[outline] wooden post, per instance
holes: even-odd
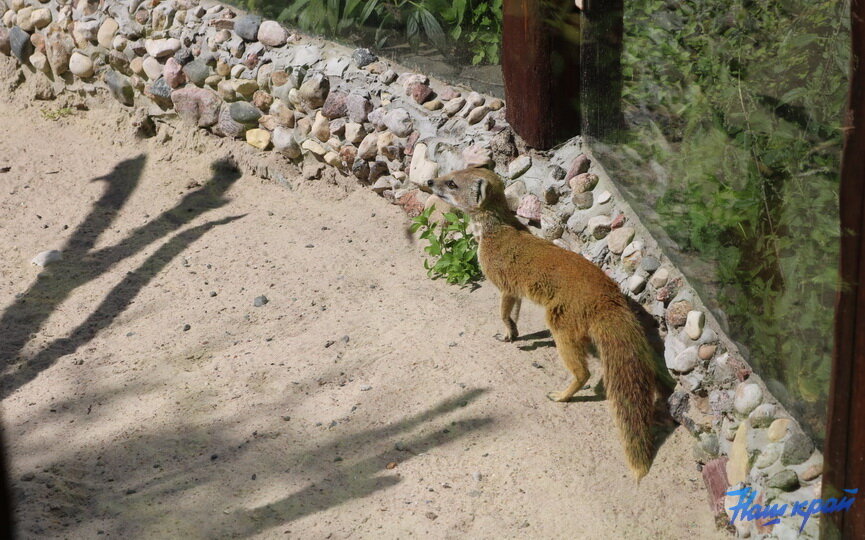
[[[516,132],[529,146],[540,149],[547,149],[558,143],[580,133],[580,69],[579,14],[572,0],[504,0],[502,61],[507,107],[506,118]]]
[[[840,191],[840,221],[841,229],[840,276],[843,284],[836,301],[834,354],[824,457],[823,498],[838,497],[842,489],[858,489],[857,500],[848,511],[823,515],[821,519],[821,538],[865,538],[865,451],[865,322],[865,71],[861,62],[865,55],[865,0],[851,0],[851,32],[852,50],[851,73],[842,157]]]

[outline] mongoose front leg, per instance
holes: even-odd
[[[503,293],[502,292],[501,299],[500,310],[501,318],[505,325],[507,333],[504,337],[497,336],[501,341],[510,342],[514,341],[518,337],[517,322],[521,306],[521,298]]]
[[[567,368],[573,374],[574,379],[565,391],[559,392],[551,392],[547,394],[548,398],[557,402],[567,402],[583,387],[588,380],[590,375],[586,361],[586,355],[588,342],[585,338],[579,339],[575,339],[570,336],[564,336],[554,331],[553,335],[560,357]]]

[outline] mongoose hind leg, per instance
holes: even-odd
[[[515,341],[518,337],[517,322],[519,316],[521,305],[521,298],[503,293],[502,292],[501,299],[500,310],[501,318],[505,325],[506,329],[506,333],[502,338],[498,333],[496,337],[502,341],[507,342]]]
[[[559,392],[551,392],[547,394],[548,398],[557,402],[567,402],[585,385],[590,376],[586,360],[589,342],[587,338],[575,338],[569,335],[563,335],[553,331],[553,335],[559,355],[565,365],[575,378],[565,391]]]

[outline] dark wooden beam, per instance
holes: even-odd
[[[506,118],[516,132],[530,147],[546,149],[579,133],[580,123],[580,47],[579,14],[572,0],[504,0],[502,56],[502,65],[507,106]]]
[[[837,497],[844,488],[860,489],[857,500],[865,496],[865,420],[862,416],[865,409],[865,70],[861,60],[865,57],[865,0],[851,0],[851,33],[852,51],[851,76],[847,111],[844,121],[845,136],[842,157],[840,191],[840,219],[841,233],[840,276],[842,284],[836,303],[834,352],[824,457],[823,498]],[[824,515],[821,520],[821,538],[865,538],[865,505],[858,501],[849,511]]]

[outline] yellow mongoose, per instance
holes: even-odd
[[[654,449],[652,426],[655,412],[656,390],[660,388],[652,358],[653,353],[642,328],[617,285],[599,268],[579,254],[561,248],[548,241],[533,235],[508,208],[501,179],[491,170],[474,168],[459,171],[428,181],[428,188],[446,202],[468,213],[479,232],[479,260],[483,274],[501,291],[501,317],[507,329],[504,339],[509,342],[517,338],[517,321],[521,298],[526,297],[546,308],[546,320],[563,362],[575,378],[565,391],[549,394],[555,401],[568,401],[587,381],[590,375],[586,363],[587,348],[591,341],[597,348],[603,361],[605,386],[617,419],[629,465],[638,481],[649,471]]]

